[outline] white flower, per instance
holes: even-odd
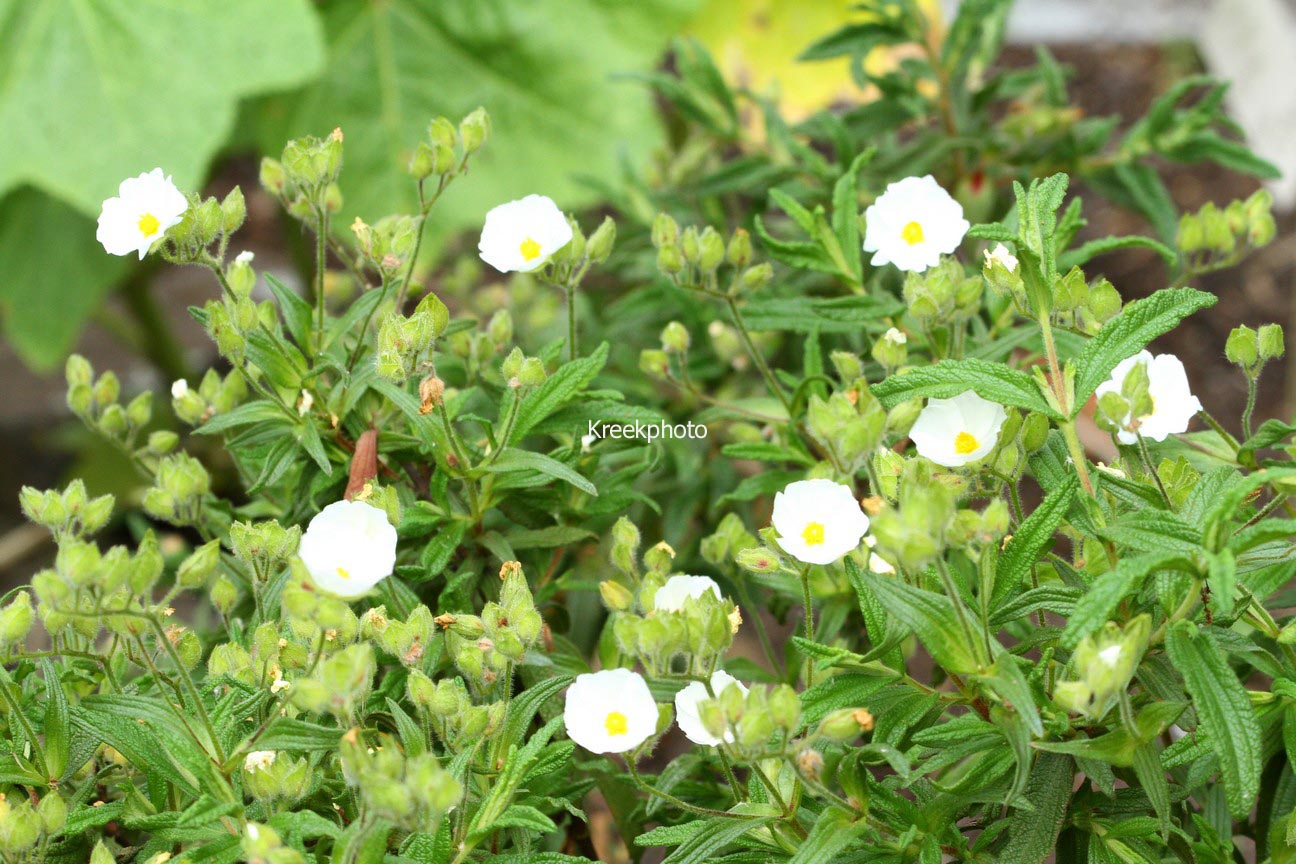
[[[1006,412],[1001,405],[984,399],[971,390],[949,399],[930,398],[908,434],[921,456],[946,467],[960,467],[985,457],[994,448],[1001,428],[1006,418]]]
[[[277,751],[265,750],[259,751],[252,751],[245,757],[244,770],[250,773],[253,773],[258,770],[268,770],[275,760]]]
[[[598,436],[591,434],[587,434],[582,436],[580,440],[582,453],[587,453],[591,452],[592,446],[598,439]]]
[[[987,268],[991,267],[996,263],[1002,265],[1005,269],[1011,273],[1016,271],[1019,263],[1017,258],[1005,247],[1003,243],[998,243],[993,250],[984,250],[985,265]]]
[[[273,694],[277,694],[282,691],[291,687],[291,682],[280,678],[276,680],[271,684],[270,691]]]
[[[893,575],[896,571],[893,565],[885,559],[880,556],[876,551],[872,551],[869,556],[868,565],[869,570],[880,575]],[[875,548],[878,542],[876,537],[870,534],[863,539],[865,543],[871,551]]]
[[[342,500],[330,504],[312,519],[301,539],[298,553],[318,588],[347,599],[361,596],[393,571],[396,556],[397,534],[383,510],[363,502]]]
[[[1136,443],[1138,435],[1159,442],[1165,440],[1168,435],[1185,432],[1193,415],[1202,410],[1201,404],[1191,391],[1184,366],[1176,356],[1167,354],[1153,356],[1149,351],[1144,350],[1118,364],[1113,371],[1110,379],[1097,387],[1096,396],[1100,399],[1108,392],[1120,393],[1126,375],[1138,364],[1146,366],[1148,377],[1148,390],[1152,403],[1152,413],[1135,418],[1126,417],[1123,425],[1131,425],[1137,419],[1137,434],[1123,429],[1117,432],[1118,441],[1126,445]]]
[[[235,262],[239,264],[251,264],[255,257],[253,251],[246,250],[239,253],[235,258]]]
[[[654,596],[654,609],[658,612],[675,612],[682,611],[688,601],[700,599],[705,592],[711,591],[717,599],[722,599],[720,588],[715,581],[708,577],[702,576],[676,575],[669,578]]]
[[[779,536],[779,544],[784,551],[803,562],[814,564],[830,564],[857,548],[869,525],[869,519],[862,511],[850,488],[825,478],[793,482],[775,496],[770,522]]]
[[[313,396],[307,389],[302,389],[297,404],[297,409],[300,416],[304,416],[309,413],[313,406],[314,400]]]
[[[865,212],[866,232],[863,251],[875,253],[870,262],[876,266],[892,263],[902,271],[921,272],[937,264],[942,254],[954,253],[971,225],[963,216],[963,208],[929,175],[921,177],[909,177],[889,185],[886,190]]]
[[[566,694],[564,720],[568,735],[574,742],[593,753],[621,753],[633,749],[655,734],[658,720],[658,707],[643,677],[631,670],[618,668],[578,675]]]
[[[675,697],[676,718],[679,726],[689,740],[699,745],[714,746],[720,744],[722,739],[710,734],[701,720],[699,708],[701,702],[713,697],[702,682],[695,681],[678,691]],[[731,686],[737,686],[745,696],[750,689],[723,670],[717,670],[711,676],[710,685],[715,697],[719,697],[724,690]],[[723,741],[731,744],[734,739],[732,732],[725,730]]]
[[[568,244],[574,234],[566,218],[550,198],[534,194],[521,199],[497,206],[487,213],[479,244],[480,258],[501,272],[527,272],[537,269],[545,263],[551,255]]]
[[[103,201],[96,237],[108,253],[119,256],[134,253],[142,260],[156,241],[162,237],[168,229],[180,221],[188,206],[186,198],[172,182],[170,176],[164,176],[160,167],[152,171],[120,182],[118,197],[109,198]]]
[[[884,333],[882,338],[886,341],[896,345],[905,345],[907,342],[907,335],[895,327],[891,327]]]
[[[180,399],[186,396],[189,392],[189,388],[186,380],[182,379],[178,379],[172,383],[170,391],[173,398]]]

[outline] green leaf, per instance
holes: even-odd
[[[491,473],[504,473],[530,471],[561,480],[593,496],[599,495],[597,489],[592,482],[564,463],[544,454],[511,448],[501,452],[499,456],[484,469]]]
[[[57,670],[49,659],[44,659],[41,664],[46,685],[47,701],[44,724],[44,750],[46,766],[50,780],[59,781],[69,767],[76,768],[81,766],[68,766],[68,759],[71,747],[70,742],[72,732],[69,703]]]
[[[287,419],[282,408],[269,400],[261,399],[243,404],[225,413],[216,415],[195,430],[195,434],[213,434],[239,427],[265,421],[283,421]]]
[[[284,750],[296,752],[315,751],[330,751],[336,748],[344,730],[312,723],[294,718],[280,717],[273,721],[262,736],[255,743],[258,749],[273,750]]]
[[[998,364],[972,359],[942,361],[934,365],[915,367],[902,373],[894,374],[871,388],[874,394],[888,410],[903,401],[919,397],[949,398],[971,389],[984,398],[1002,405],[1038,412],[1055,419],[1060,419],[1044,398],[1036,381],[1027,373]]]
[[[591,383],[607,361],[609,344],[604,341],[591,355],[579,358],[562,366],[524,399],[518,409],[517,416],[508,444],[515,444],[521,441],[531,429],[547,417],[571,401]]]
[[[1165,644],[1171,660],[1184,679],[1185,686],[1192,699],[1199,723],[1218,759],[1229,809],[1235,818],[1244,819],[1250,811],[1259,792],[1262,749],[1260,728],[1245,688],[1208,632],[1188,622],[1179,622],[1168,630]]]
[[[272,274],[267,272],[263,274],[267,285],[276,300],[288,331],[298,346],[305,348],[310,343],[313,311],[311,306],[298,292],[287,286]]]
[[[1276,419],[1270,419],[1262,423],[1252,436],[1242,443],[1238,453],[1238,461],[1242,464],[1252,468],[1256,468],[1255,452],[1259,450],[1269,448],[1290,436],[1296,433],[1296,426]]]
[[[1162,553],[1150,553],[1120,560],[1116,567],[1096,579],[1085,594],[1077,601],[1074,609],[1060,638],[1060,643],[1068,649],[1073,648],[1086,636],[1097,630],[1105,623],[1121,601],[1137,592],[1148,575],[1155,570],[1164,569],[1179,562],[1178,555]]]
[[[496,2],[461,4],[424,0],[337,0],[320,6],[330,56],[323,76],[304,91],[284,97],[261,113],[259,135],[264,150],[274,153],[290,136],[323,135],[340,126],[346,135],[346,165],[341,181],[346,201],[334,224],[349,225],[354,217],[412,211],[418,202],[405,169],[414,146],[425,137],[429,119],[442,114],[455,121],[481,105],[489,111],[493,128],[489,143],[472,161],[471,191],[454,187],[438,203],[429,231],[443,232],[478,223],[489,207],[541,189],[567,211],[597,201],[596,182],[618,179],[623,164],[638,164],[661,138],[649,91],[627,75],[652,70],[667,42],[692,7],[680,0],[610,3],[593,0],[540,0],[519,5]],[[579,34],[580,50],[573,50],[573,34]]]
[[[1090,241],[1075,249],[1061,255],[1058,262],[1059,269],[1065,272],[1076,266],[1082,266],[1095,257],[1117,250],[1131,248],[1146,248],[1155,252],[1169,265],[1173,266],[1178,261],[1178,255],[1175,250],[1155,239],[1135,235],[1133,236],[1110,236]]]
[[[1010,835],[1008,843],[994,860],[999,864],[1039,864],[1047,859],[1054,850],[1058,836],[1064,822],[1073,787],[1074,770],[1069,756],[1053,753],[1042,753],[1037,758],[1025,792],[1030,808],[1017,807],[1010,819],[1008,830]]]
[[[744,835],[763,826],[772,820],[772,816],[755,816],[748,818],[712,818],[705,822],[664,859],[662,864],[710,864],[720,857],[717,853]]]
[[[1106,323],[1085,347],[1076,364],[1075,393],[1075,408],[1077,412],[1117,365],[1146,347],[1152,340],[1175,327],[1181,319],[1194,312],[1214,305],[1217,297],[1191,288],[1172,288],[1158,291],[1150,296],[1130,303],[1114,318]]]
[[[1006,651],[1002,651],[985,675],[977,675],[977,680],[981,682],[1022,718],[1027,728],[1034,737],[1043,737],[1044,730],[1034,696],[1026,679],[1014,656]]]
[[[218,5],[182,3],[159,0],[122,4],[106,0],[50,0],[41,3],[7,2],[0,9],[0,129],[0,194],[24,181],[37,185],[89,215],[97,215],[102,200],[115,194],[121,180],[160,165],[183,188],[196,190],[233,126],[238,99],[302,84],[322,70],[324,58],[320,28],[308,0],[285,0],[268,5],[259,0],[229,0]],[[69,284],[68,295],[81,287]]]
[[[997,607],[1004,599],[1017,593],[1041,555],[1051,547],[1054,534],[1070,507],[1079,483],[1077,475],[1071,474],[1060,487],[1054,489],[1045,499],[1017,528],[998,559],[991,602],[992,607]]]
[[[797,332],[856,333],[870,323],[898,314],[905,306],[892,297],[865,295],[826,299],[798,297],[790,298],[752,299],[741,308],[741,314],[749,329],[756,331],[771,331],[776,330]]]
[[[106,254],[95,239],[95,222],[66,204],[30,188],[21,188],[0,200],[0,290],[0,307],[4,337],[27,365],[40,372],[52,369],[70,352],[83,326],[88,322],[112,286],[129,270],[128,260]]]
[[[866,819],[854,820],[848,812],[836,807],[832,807],[817,817],[808,837],[799,843],[796,853],[787,860],[787,864],[823,864],[831,861],[870,829]]]
[[[858,579],[867,585],[887,612],[911,629],[942,667],[957,674],[976,672],[980,665],[975,646],[966,644],[958,620],[953,603],[948,597],[913,586],[897,578],[861,571],[852,559],[846,558],[847,570],[855,569],[850,578]]]

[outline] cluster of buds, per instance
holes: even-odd
[[[715,567],[727,564],[743,551],[759,546],[756,537],[749,532],[740,517],[734,513],[729,513],[721,520],[715,532],[703,538],[700,543],[700,552],[704,559]]]
[[[272,578],[296,552],[301,538],[301,528],[295,525],[284,529],[275,519],[254,523],[236,521],[230,526],[229,533],[230,546],[236,558],[248,567],[256,583],[263,584]]]
[[[690,226],[681,231],[677,222],[665,212],[658,214],[652,226],[651,238],[657,253],[658,269],[676,284],[692,288],[715,288],[719,269],[726,264],[733,270],[728,294],[735,295],[744,290],[756,290],[766,285],[772,279],[773,271],[768,263],[752,264],[753,253],[750,235],[743,229],[736,229],[727,242],[720,233],[710,226],[700,229]]]
[[[443,335],[449,323],[449,311],[435,294],[427,293],[408,318],[396,310],[391,311],[383,320],[378,329],[375,361],[378,374],[392,382],[403,383],[422,366],[426,354],[431,350],[436,339]]]
[[[447,647],[456,665],[474,692],[488,693],[501,676],[507,676],[542,636],[543,621],[520,566],[517,562],[506,562],[500,571],[501,581],[499,600],[486,602],[480,616],[447,614],[436,619],[436,623],[446,631]]]
[[[699,716],[708,734],[731,743],[744,759],[755,760],[769,752],[773,743],[779,742],[778,750],[796,733],[801,723],[801,705],[795,690],[786,683],[775,686],[754,685],[746,693],[740,687],[730,686],[720,691],[716,698],[704,700],[698,706]]]
[[[254,822],[247,822],[241,842],[242,859],[249,864],[304,864],[305,860],[301,853],[291,847],[285,846],[279,834],[270,826]],[[90,864],[99,864],[93,858]],[[112,858],[104,864],[112,864]]]
[[[457,176],[466,172],[469,158],[485,144],[489,138],[492,128],[491,120],[485,109],[479,107],[464,117],[457,126],[446,117],[438,116],[430,122],[424,140],[419,142],[410,158],[407,171],[414,180],[421,182],[436,175],[442,189]]]
[[[343,135],[341,129],[334,129],[330,135],[323,139],[308,136],[290,141],[285,147],[279,160],[266,157],[261,161],[260,182],[264,189],[281,202],[292,215],[299,219],[321,218],[319,214],[337,212],[342,207],[342,196],[337,184],[343,161]]]
[[[611,560],[622,577],[600,582],[600,592],[604,603],[613,615],[612,629],[618,648],[623,655],[638,658],[651,673],[668,671],[676,658],[683,657],[687,668],[698,674],[713,667],[728,649],[741,622],[741,615],[733,601],[721,596],[718,586],[710,578],[670,573],[675,553],[667,543],[658,543],[639,557],[640,531],[624,516],[613,526]]]
[[[1181,216],[1176,237],[1176,244],[1183,258],[1185,270],[1189,276],[1233,266],[1251,251],[1269,244],[1276,235],[1276,225],[1272,212],[1272,195],[1261,188],[1244,201],[1234,200],[1222,210],[1212,203],[1208,203],[1195,213],[1186,213]]]
[[[389,617],[385,606],[372,607],[360,617],[360,634],[362,639],[373,642],[385,652],[395,657],[405,666],[418,666],[428,645],[437,629],[431,612],[426,606],[419,604],[404,621]]]
[[[372,646],[366,643],[357,643],[349,646],[327,658],[311,676],[295,679],[289,691],[291,703],[299,709],[314,713],[329,713],[342,722],[354,722],[371,691],[377,666]]]
[[[961,264],[951,258],[944,258],[938,265],[921,272],[912,271],[906,274],[903,295],[912,318],[925,328],[944,326],[970,318],[980,311],[984,281],[978,277],[968,277]]]
[[[463,790],[460,782],[442,766],[436,754],[428,753],[412,756],[405,754],[397,742],[387,736],[379,736],[374,746],[367,746],[358,729],[352,729],[343,736],[339,749],[340,763],[348,785],[357,790],[367,812],[388,820],[406,829],[433,832],[444,814],[459,803]]]
[[[408,259],[416,250],[421,224],[417,217],[402,214],[385,216],[371,226],[357,217],[351,226],[360,255],[368,263],[386,280],[391,278],[408,263]]]
[[[211,197],[204,199],[196,195],[188,195],[188,205],[179,223],[167,230],[161,252],[166,260],[179,263],[207,263],[217,260],[208,256],[207,249],[216,243],[223,252],[230,238],[245,222],[247,214],[245,197],[240,187],[236,186],[221,200]]]
[[[526,357],[520,348],[515,347],[502,361],[500,370],[507,387],[522,395],[544,383],[547,377],[543,361],[538,357]]]
[[[554,253],[546,264],[547,280],[559,285],[579,284],[590,266],[603,263],[610,257],[616,238],[616,226],[611,217],[606,217],[596,230],[587,237],[573,217],[566,218],[572,230],[572,239]]]
[[[870,353],[874,360],[878,362],[889,375],[905,366],[908,360],[908,335],[896,327],[891,327],[880,336],[874,343]],[[833,352],[833,364],[840,366],[836,356],[845,352]]]
[[[910,571],[919,571],[942,552],[956,516],[956,493],[953,484],[959,482],[955,476],[936,471],[930,463],[920,459],[910,459],[903,462],[896,487],[895,506],[882,507],[872,518],[870,529],[877,538],[877,548],[884,558]],[[884,480],[882,484],[884,491],[889,484]]]
[[[845,474],[854,475],[865,463],[881,442],[887,426],[887,412],[873,395],[862,378],[855,378],[850,389],[835,392],[826,399],[812,393],[807,408],[807,425],[809,433],[825,450]]]
[[[214,370],[208,369],[197,388],[192,388],[182,378],[171,385],[172,408],[177,418],[192,426],[200,425],[218,414],[227,413],[242,403],[247,394],[247,384],[241,372],[234,370],[223,378]],[[160,434],[168,435],[170,443],[161,453],[169,452],[176,444],[175,433],[165,432],[150,437],[150,450],[153,444],[153,438]]]
[[[138,435],[152,420],[152,391],[142,391],[125,405],[120,404],[121,387],[119,379],[111,370],[103,373],[96,379],[92,365],[82,356],[74,354],[69,357],[65,367],[65,374],[68,387],[67,404],[73,413],[90,427],[110,439],[130,448],[134,447]]]
[[[1240,366],[1249,379],[1258,378],[1265,364],[1270,361],[1281,358],[1285,352],[1285,341],[1282,327],[1277,324],[1268,324],[1260,326],[1257,330],[1243,325],[1233,329],[1227,339],[1225,353],[1230,363]]]
[[[434,681],[418,669],[411,669],[407,681],[407,694],[420,716],[425,719],[447,747],[452,750],[458,750],[464,741],[474,741],[480,738],[491,738],[501,727],[507,705],[501,700],[489,704],[479,705],[474,703],[462,679],[456,677]]]
[[[152,531],[145,533],[133,556],[124,546],[114,546],[104,553],[93,543],[70,537],[60,540],[53,567],[34,574],[31,584],[37,600],[37,608],[46,629],[53,634],[69,629],[87,638],[93,638],[104,624],[117,633],[139,635],[148,628],[138,617],[121,615],[102,616],[103,609],[132,608],[142,612],[141,599],[149,595],[163,573],[164,562]]]
[[[274,751],[253,751],[245,757],[242,777],[245,790],[255,798],[265,802],[279,802],[290,805],[305,796],[309,790],[312,776],[310,765],[306,759]]]
[[[185,453],[177,453],[161,458],[157,467],[154,485],[146,491],[143,501],[144,510],[155,518],[178,525],[198,525],[204,501],[210,490],[210,476],[201,462]]]
[[[326,649],[350,645],[357,638],[359,631],[359,619],[347,601],[316,589],[299,557],[291,557],[288,562],[291,569],[291,575],[281,594],[281,604],[288,626],[295,636],[311,644],[323,636]]]
[[[10,802],[5,794],[0,793],[0,857],[7,861],[34,860],[27,857],[42,837],[51,838],[59,834],[65,827],[67,820],[67,805],[56,792],[51,791],[35,805],[29,799],[24,799],[15,804]]]
[[[58,541],[66,537],[80,538],[95,533],[102,529],[112,515],[114,500],[112,495],[89,498],[83,481],[78,478],[70,483],[65,490],[39,490],[25,486],[20,490],[19,500],[22,511],[28,519],[50,531]]]
[[[1117,702],[1128,686],[1148,645],[1152,620],[1145,614],[1132,619],[1123,628],[1114,622],[1109,622],[1095,634],[1085,637],[1074,650],[1070,665],[1075,677],[1056,684],[1053,696],[1055,702],[1069,712],[1082,715],[1092,722],[1099,722]]]
[[[1072,324],[1085,333],[1091,335],[1096,334],[1101,327],[1120,312],[1123,304],[1119,292],[1107,279],[1100,277],[1092,282],[1087,281],[1084,273],[1078,267],[1074,267],[1066,274],[1058,277],[1055,282],[1052,303],[1052,312],[1057,320]]]

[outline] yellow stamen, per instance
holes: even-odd
[[[807,524],[803,532],[803,539],[807,546],[822,545],[825,541],[825,531],[823,523],[812,522]]]
[[[620,712],[612,711],[607,716],[605,720],[605,728],[610,736],[624,735],[628,733],[628,725],[626,716]]]
[[[916,221],[911,221],[905,225],[901,232],[901,237],[905,242],[911,246],[923,242],[924,238],[924,233],[921,224]]]
[[[961,455],[965,455],[973,452],[979,448],[979,443],[975,437],[967,432],[963,431],[958,433],[955,439],[955,452]]]
[[[349,579],[351,578],[348,570],[341,567],[337,567],[336,570],[337,574],[343,579]]]
[[[541,247],[539,243],[528,236],[521,244],[520,251],[525,261],[529,262],[534,260],[540,256],[541,252]]]
[[[146,237],[157,233],[160,226],[160,222],[152,213],[145,213],[139,219],[137,225],[142,235]]]

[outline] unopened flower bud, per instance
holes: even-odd
[[[1233,329],[1228,336],[1225,349],[1226,357],[1230,362],[1249,370],[1255,365],[1259,356],[1257,332],[1249,327],[1242,325]]]
[[[484,108],[479,107],[466,116],[461,122],[459,128],[459,134],[465,155],[473,153],[479,149],[488,139],[491,132],[492,124],[489,116]]]
[[[605,605],[611,610],[617,612],[624,612],[630,609],[634,602],[634,595],[630,590],[620,583],[612,580],[603,580],[599,585],[600,594]]]
[[[1258,347],[1260,360],[1267,361],[1280,358],[1285,354],[1285,343],[1283,329],[1279,324],[1267,324],[1260,327],[1258,333]]]
[[[731,238],[726,251],[726,256],[729,263],[739,269],[746,267],[750,263],[752,256],[752,244],[749,233],[740,228],[735,230]]]
[[[672,321],[661,331],[661,342],[664,350],[668,352],[684,353],[689,349],[691,340],[687,329],[679,321]]]
[[[736,561],[739,566],[752,573],[773,573],[778,571],[781,566],[777,555],[767,548],[761,547],[755,547],[741,550],[736,554]]]

